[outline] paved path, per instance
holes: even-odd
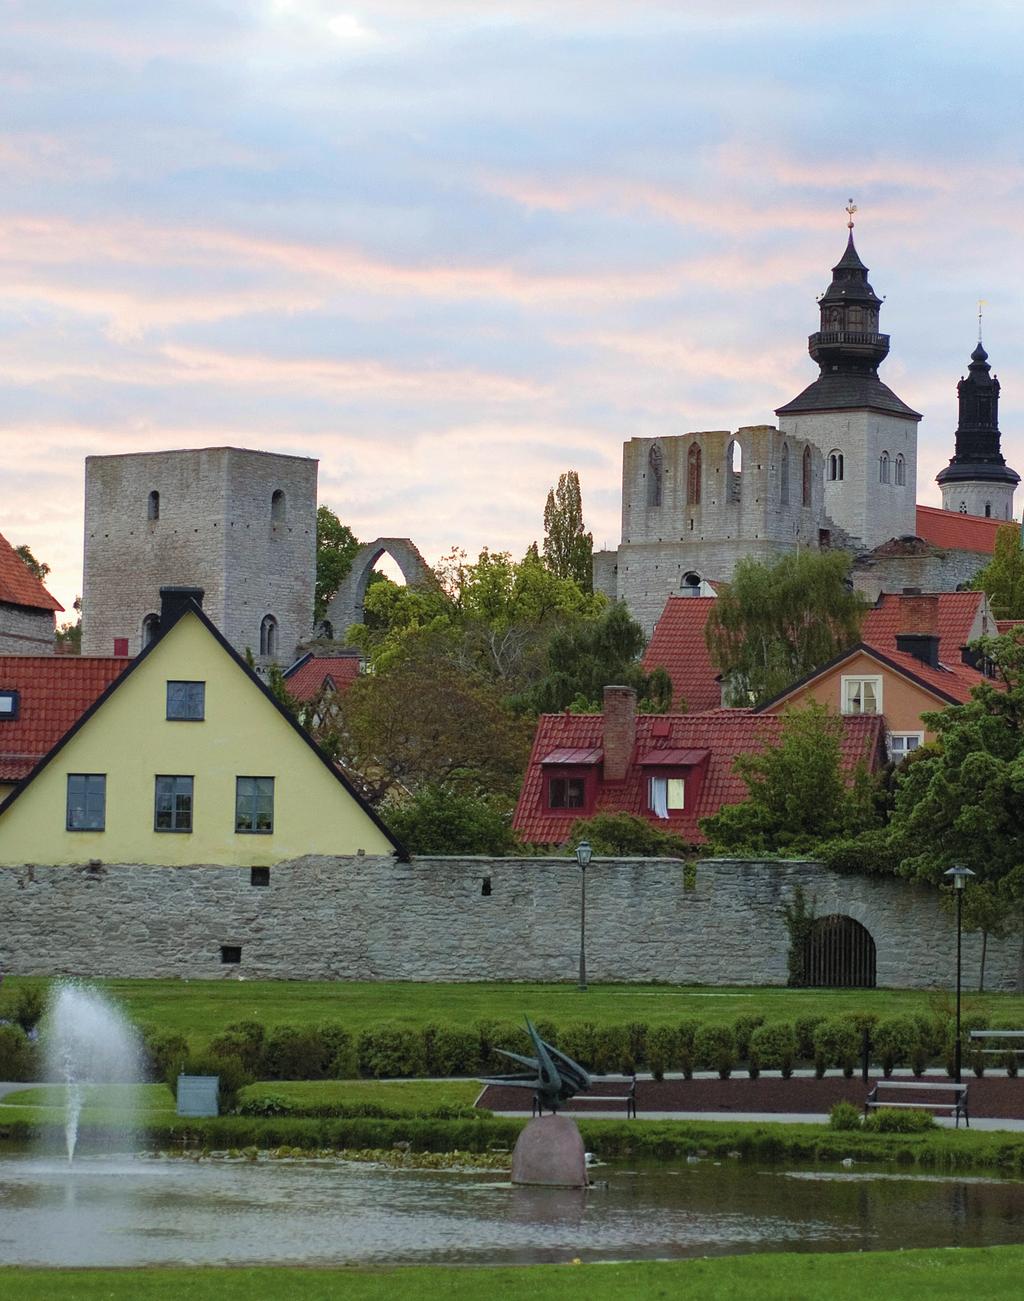
[[[695,1111],[641,1111],[635,1119],[642,1121],[665,1121],[672,1120],[770,1124],[775,1123],[803,1123],[827,1125],[830,1117],[826,1114],[792,1113],[754,1113]],[[1024,1132],[1024,1120],[981,1117],[971,1117],[971,1130],[1011,1131]],[[591,1109],[586,1111],[570,1109],[564,1113],[578,1120],[584,1119],[626,1120],[622,1110],[606,1111]],[[508,1118],[527,1118],[523,1111],[494,1111],[495,1115]],[[936,1116],[936,1122],[941,1126],[955,1128],[953,1117]]]
[[[28,1083],[22,1082],[8,1082],[6,1083],[0,1082],[0,1100],[9,1093],[30,1088],[35,1086]]]

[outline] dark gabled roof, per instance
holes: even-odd
[[[908,406],[880,380],[875,373],[838,371],[823,374],[790,402],[776,409],[776,415],[858,409],[871,409],[920,421],[921,415]]]
[[[219,645],[273,706],[343,788],[391,843],[400,861],[408,861],[408,850],[395,837],[376,812],[358,792],[326,753],[283,705],[225,638],[194,599],[185,600],[156,637],[93,702],[42,758],[27,777],[20,781],[11,793],[0,805],[0,816],[5,812],[124,682],[128,680],[164,640],[168,634],[187,613],[194,614]]]

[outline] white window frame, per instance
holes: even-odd
[[[648,809],[658,817],[666,820],[673,814],[684,812],[686,805],[686,778],[678,775],[671,776],[653,775],[648,778]],[[673,793],[679,797],[679,804],[669,804],[669,793],[672,787],[677,782],[680,789]],[[664,794],[664,801],[659,798],[660,794]]]
[[[891,732],[887,734],[887,748],[890,760],[894,762],[901,762],[918,748],[924,744],[924,731],[904,732],[895,733]],[[917,744],[909,749],[905,748],[898,753],[893,751],[893,743],[897,738],[905,742],[911,739],[916,740]]]
[[[841,680],[841,712],[845,715],[855,715],[866,714],[870,716],[883,714],[883,678],[879,675],[857,674],[859,675],[842,675]],[[868,711],[862,708],[851,708],[851,690],[854,684],[864,684],[869,683],[874,687],[875,697],[875,709]]]

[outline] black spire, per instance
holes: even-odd
[[[832,282],[818,301],[820,313],[819,330],[808,337],[808,351],[820,368],[820,377],[790,403],[777,409],[777,415],[816,411],[869,408],[920,420],[920,415],[905,404],[878,378],[877,369],[889,352],[889,336],[878,332],[881,301],[868,281],[868,269],[861,260],[854,244],[851,200],[848,244],[840,260],[832,269]]]
[[[967,376],[960,379],[958,386],[959,419],[955,437],[955,453],[949,464],[937,476],[938,484],[981,480],[1017,484],[1021,477],[1006,465],[1000,449],[1000,432],[998,426],[999,381],[991,372],[987,354],[980,340],[971,357]]]

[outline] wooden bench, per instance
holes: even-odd
[[[624,1103],[627,1118],[637,1118],[636,1098],[637,1080],[634,1074],[626,1092],[622,1094],[589,1093],[576,1095],[570,1100],[570,1104],[585,1103]],[[534,1114],[536,1114],[537,1102],[534,1098]]]
[[[935,1111],[946,1111],[955,1118],[955,1127],[959,1128],[959,1120],[962,1115],[969,1129],[968,1094],[967,1085],[953,1081],[946,1083],[931,1083],[906,1080],[894,1081],[877,1081],[865,1103],[865,1115],[873,1108],[896,1108],[925,1109]],[[923,1092],[930,1096],[937,1091],[955,1094],[954,1098],[943,1100],[929,1100],[928,1096],[916,1101],[889,1101],[878,1096],[880,1091],[897,1091],[907,1093]]]

